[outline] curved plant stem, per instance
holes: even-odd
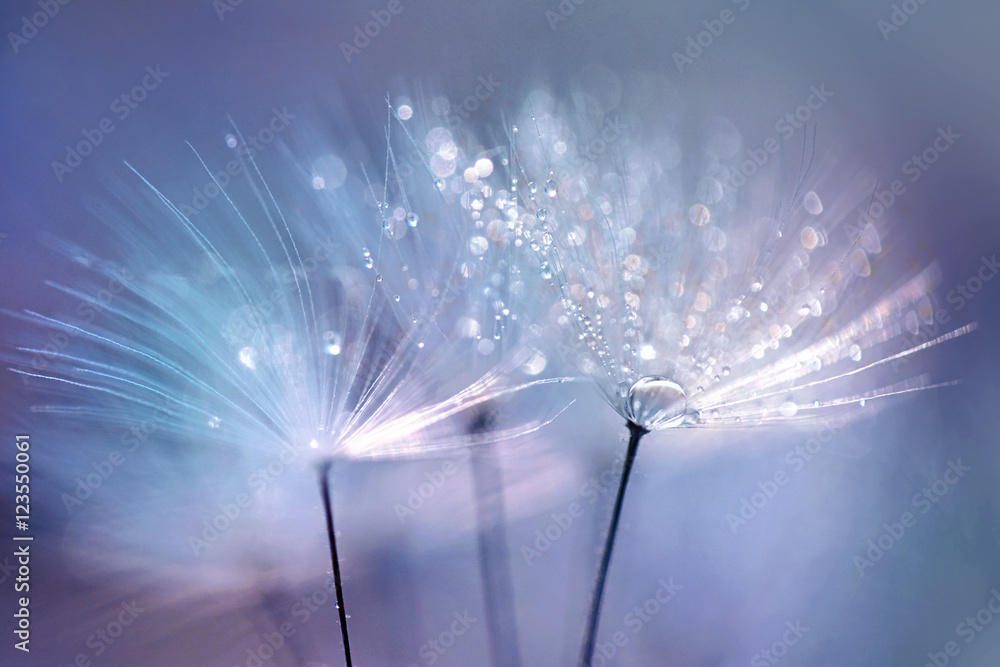
[[[330,463],[324,463],[320,469],[320,487],[324,505],[327,533],[330,549],[336,595],[345,655],[345,662],[348,667],[353,667],[350,649],[347,620],[339,561],[336,544],[336,536],[334,528],[332,502],[329,484]]]
[[[615,541],[625,493],[630,474],[637,452],[640,440],[649,431],[638,425],[628,421],[630,437],[621,479],[599,568],[588,615],[587,629],[581,656],[581,667],[588,667],[592,660],[605,585]]]

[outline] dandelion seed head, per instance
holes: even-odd
[[[311,155],[297,155],[291,170],[275,164],[289,158],[270,152],[271,162],[246,164],[257,196],[217,198],[210,207],[191,216],[169,199],[166,187],[146,181],[137,170],[120,188],[122,209],[106,213],[112,231],[123,236],[118,256],[134,278],[95,324],[35,315],[23,316],[41,327],[79,326],[74,347],[42,373],[54,386],[80,388],[89,413],[98,421],[163,404],[167,416],[157,428],[160,435],[262,455],[288,445],[314,452],[316,457],[376,458],[413,455],[463,444],[454,415],[540,379],[545,357],[519,353],[523,338],[516,305],[524,290],[519,266],[512,265],[503,249],[515,236],[491,202],[508,198],[479,180],[456,192],[441,181],[461,166],[486,179],[494,175],[495,159],[459,145],[449,129],[423,123],[416,110],[401,103],[388,123],[406,122],[407,131],[390,136],[384,161],[350,161],[345,151],[306,127]],[[115,276],[112,263],[99,259],[95,264],[95,285]],[[537,428],[541,422],[530,418],[505,430],[505,437]],[[402,165],[393,160],[406,150],[421,156]],[[81,411],[67,406],[49,405],[51,412]],[[462,361],[466,350],[478,361],[471,365]]]
[[[882,257],[882,239],[889,221],[865,219],[863,212],[875,180],[851,161],[805,141],[795,178],[785,179],[778,159],[742,182],[734,176],[744,155],[740,131],[726,118],[708,117],[701,138],[661,131],[663,108],[651,115],[629,107],[629,87],[597,70],[579,78],[573,106],[545,93],[531,97],[510,129],[511,166],[476,181],[506,195],[497,200],[515,240],[509,245],[521,267],[533,268],[543,287],[529,294],[538,300],[537,317],[552,322],[565,357],[594,382],[611,405],[627,420],[654,426],[712,426],[819,418],[820,413],[838,413],[860,392],[884,398],[930,385],[926,376],[900,380],[881,367],[900,350],[898,336],[915,325],[916,311],[940,278],[933,263],[915,274]],[[662,400],[663,410],[645,411],[654,401],[634,398],[650,391],[654,381],[671,383],[678,401]],[[872,353],[863,377],[848,375],[853,346]],[[610,90],[595,90],[593,82],[615,80]],[[886,264],[875,281],[874,263]],[[615,122],[612,113],[620,113],[628,122]]]

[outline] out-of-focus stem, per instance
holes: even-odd
[[[516,614],[513,602],[513,586],[511,580],[505,525],[506,516],[503,495],[502,477],[492,443],[478,446],[471,457],[475,488],[477,516],[479,565],[487,616],[488,631],[493,667],[517,667],[521,664]]]
[[[605,585],[614,546],[626,488],[641,438],[649,431],[633,422],[627,422],[630,437],[620,483],[599,567],[587,620],[587,628],[581,655],[581,667],[589,667],[593,656]]]
[[[336,543],[336,536],[334,528],[332,500],[329,484],[330,463],[325,463],[320,468],[320,486],[325,510],[327,533],[330,549],[334,578],[335,589],[346,663],[347,667],[353,667],[350,649],[347,622],[347,617],[344,602],[343,588]]]

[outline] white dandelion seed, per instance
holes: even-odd
[[[626,486],[641,438],[649,431],[675,427],[731,427],[847,416],[875,400],[952,383],[932,384],[927,374],[896,381],[885,373],[895,362],[973,330],[970,324],[919,346],[901,347],[906,321],[936,286],[940,274],[934,264],[908,276],[894,257],[883,258],[881,238],[887,231],[855,212],[867,208],[875,181],[856,172],[836,169],[836,160],[814,165],[815,133],[804,141],[796,179],[784,185],[772,170],[761,169],[749,183],[729,184],[739,150],[739,134],[728,120],[710,117],[703,123],[704,137],[689,148],[662,123],[670,114],[661,109],[647,126],[643,114],[617,111],[593,99],[571,111],[545,92],[532,93],[511,135],[511,167],[504,188],[505,213],[539,279],[549,286],[540,306],[562,348],[626,422],[631,438],[589,613],[580,664],[591,664],[603,593]],[[536,192],[535,183],[545,182],[545,197]],[[609,138],[610,125],[626,128]]]
[[[514,312],[521,281],[502,238],[463,228],[455,212],[481,208],[483,188],[455,192],[438,187],[427,168],[407,178],[390,146],[382,170],[352,165],[331,151],[282,175],[265,177],[251,151],[236,151],[246,180],[228,189],[211,176],[221,195],[209,210],[191,211],[133,169],[144,189],[120,185],[117,205],[101,211],[119,245],[120,257],[112,261],[62,243],[72,257],[92,257],[93,288],[51,285],[99,316],[49,315],[32,310],[11,315],[67,337],[68,344],[54,352],[29,344],[19,347],[14,370],[60,398],[35,410],[104,425],[127,419],[143,422],[156,412],[155,428],[161,441],[231,452],[292,452],[318,461],[346,660],[351,661],[328,470],[333,461],[410,457],[513,438],[539,429],[552,414],[500,428],[483,423],[473,432],[453,417],[490,405],[526,388],[562,380],[538,377],[538,353],[528,344]],[[488,159],[458,152],[444,128],[430,128],[425,142],[457,164],[468,162],[479,174],[489,175]],[[111,281],[120,287],[112,303],[104,303],[98,287]],[[518,381],[515,377],[533,364],[537,369]]]

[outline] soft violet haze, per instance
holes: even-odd
[[[743,153],[789,131],[794,149],[773,158],[794,174],[804,132],[786,119],[820,89],[831,92],[808,114],[821,146],[866,165],[884,198],[888,265],[915,271],[937,260],[941,279],[931,298],[943,332],[977,321],[978,330],[907,361],[902,370],[960,384],[902,397],[829,431],[817,423],[736,430],[669,429],[646,436],[630,484],[605,598],[595,666],[990,665],[1000,664],[1000,439],[997,435],[1000,223],[999,6],[980,0],[923,3],[849,0],[828,5],[740,0],[706,3],[525,0],[518,2],[328,1],[264,3],[197,0],[164,3],[68,2],[27,40],[9,38],[47,4],[18,0],[2,6],[0,129],[0,306],[7,311],[72,312],[77,302],[44,284],[80,285],[91,277],[57,250],[63,240],[101,256],[119,247],[91,210],[132,175],[124,161],[184,203],[207,179],[187,141],[213,166],[226,164],[224,139],[234,126],[252,134],[283,110],[317,123],[351,155],[384,160],[385,99],[406,96],[429,109],[438,96],[460,105],[490,84],[476,108],[454,118],[501,143],[528,94],[542,87],[569,101],[594,71],[649,72],[668,81],[689,122],[724,115],[738,125]],[[102,468],[132,422],[108,418],[101,430],[31,408],[51,399],[8,371],[10,350],[39,332],[4,314],[1,431],[0,663],[7,665],[272,665],[337,666],[344,664],[314,469],[289,464],[204,554],[193,554],[188,540],[274,456],[206,451],[189,442],[136,447],[79,508],[65,506],[79,479]],[[478,566],[473,473],[462,451],[418,461],[358,461],[336,467],[333,474],[352,649],[360,666],[489,665],[487,622]],[[497,444],[521,657],[525,665],[575,665],[595,567],[624,453],[622,419],[581,382],[550,393],[515,397],[504,409],[554,422],[528,436]],[[31,653],[15,650],[14,491],[15,435],[32,435]],[[106,117],[114,126],[77,168],[57,174],[52,165]],[[365,47],[345,50],[365,24],[392,8],[399,10]],[[410,514],[398,510],[427,482],[434,487]],[[146,92],[134,108],[114,101],[145,82]],[[912,159],[935,145],[935,162],[921,167]],[[267,148],[269,159],[283,155],[280,140]]]

